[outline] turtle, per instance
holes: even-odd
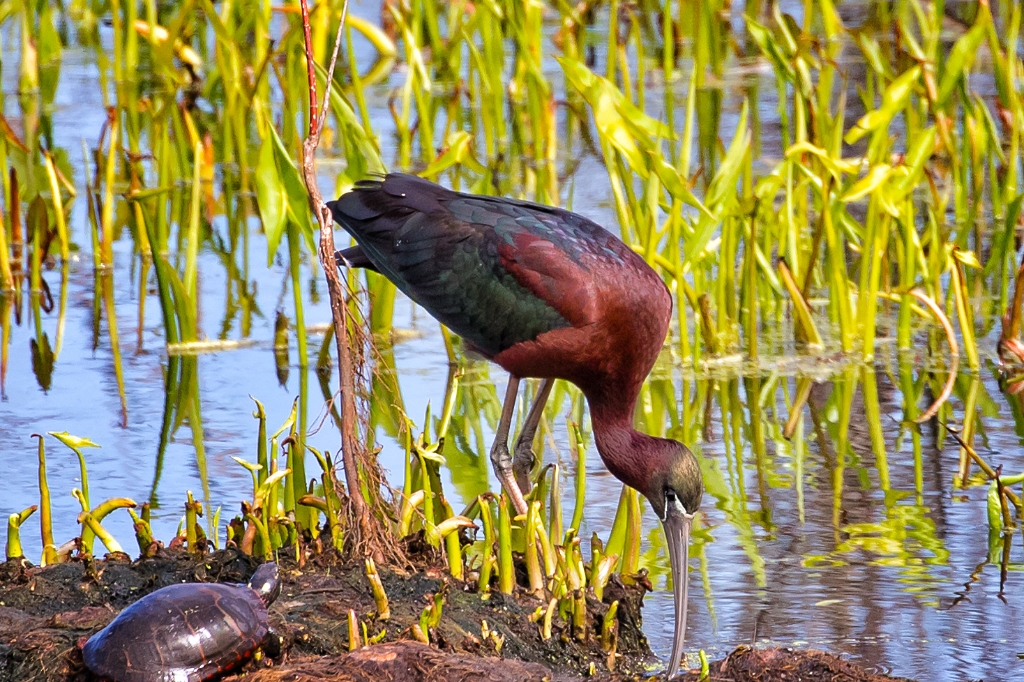
[[[260,566],[247,584],[186,583],[167,586],[153,592],[124,609],[111,623],[88,639],[82,648],[83,662],[96,676],[116,682],[204,682],[235,668],[260,647],[269,631],[267,606],[280,595],[281,585],[277,564],[270,562]]]

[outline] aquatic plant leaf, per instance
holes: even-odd
[[[909,173],[903,178],[898,187],[899,195],[904,196],[915,188],[921,178],[925,164],[933,155],[938,134],[936,126],[931,126],[916,134],[913,143],[906,153],[904,160],[904,166]]]
[[[897,25],[902,31],[901,35],[907,52],[913,60],[919,63],[927,63],[931,61],[930,57],[925,52],[916,36],[918,32],[909,24],[906,14],[901,13],[897,21]],[[929,24],[922,11],[919,3],[915,2],[910,4],[917,14],[918,25],[921,29],[923,40],[928,41]]]
[[[735,134],[729,148],[708,188],[705,200],[706,204],[712,212],[717,212],[719,204],[730,199],[735,199],[737,192],[737,183],[742,166],[744,157],[748,151],[751,140],[751,133],[748,126],[749,108],[749,101],[744,100]]]
[[[52,103],[55,95],[58,83],[62,53],[62,43],[53,22],[53,13],[48,2],[39,11],[38,30],[36,41],[38,52],[40,94],[44,103]]]
[[[865,60],[872,68],[876,73],[888,79],[892,79],[894,75],[889,61],[882,52],[881,47],[876,38],[866,31],[860,31],[855,36],[855,42],[860,48]]]
[[[640,128],[638,136],[631,135],[624,119],[616,105],[616,99],[623,99],[623,95],[613,84],[591,72],[588,68],[577,60],[564,57],[555,57],[563,69],[567,80],[587,101],[591,108],[596,126],[602,138],[606,139],[627,161],[634,171],[641,172],[646,171],[646,162],[637,145],[637,141],[648,148],[653,146],[648,134]]]
[[[275,129],[271,125],[270,132],[274,145],[275,159],[280,178],[285,192],[285,204],[289,222],[299,229],[311,254],[316,252],[316,246],[314,242],[314,229],[309,204],[309,197],[298,169]]]
[[[1005,218],[1003,222],[1003,229],[1001,237],[996,243],[987,261],[983,276],[987,279],[998,265],[1005,260],[1008,251],[1012,248],[1018,222],[1022,212],[1022,204],[1024,204],[1024,193],[1015,196],[1008,204],[1005,210]]]
[[[999,483],[1005,486],[1018,485],[1024,481],[1024,473],[1020,474],[1004,476],[999,476],[999,482],[995,480],[990,481],[987,493],[987,517],[990,531],[1001,531],[1003,528],[1002,506],[999,493]]]
[[[904,107],[920,78],[922,71],[921,66],[914,66],[902,74],[887,87],[883,93],[880,107],[862,116],[857,122],[846,134],[844,139],[847,144],[853,144],[859,140],[868,133],[887,126],[894,116]]]
[[[54,437],[73,450],[78,450],[82,448],[99,448],[101,446],[87,438],[75,436],[67,432],[51,432],[47,434]]]
[[[778,265],[779,274],[789,294],[793,306],[792,310],[799,323],[799,328],[802,332],[805,341],[810,348],[819,349],[824,347],[823,341],[814,323],[810,308],[784,260],[780,259]]]
[[[478,173],[486,173],[486,168],[476,160],[472,153],[472,137],[467,131],[459,130],[449,135],[446,141],[446,150],[418,174],[422,177],[435,179],[437,175],[456,165],[465,165]]]
[[[380,27],[362,18],[352,14],[347,14],[346,19],[347,25],[361,33],[374,46],[381,58],[396,58],[398,53],[396,44]]]
[[[350,180],[354,181],[362,178],[371,173],[387,173],[387,167],[381,157],[371,131],[366,131],[355,112],[342,95],[343,88],[335,81],[330,94],[330,107],[340,125],[339,135],[345,142],[345,148],[348,165],[346,173]],[[319,64],[315,64],[318,76],[326,82],[326,72]]]
[[[197,339],[196,308],[184,284],[178,274],[162,255],[156,262],[157,267],[161,269],[161,274],[164,280],[170,284],[173,296],[175,316],[178,322],[179,341],[193,341]]]
[[[30,340],[30,345],[32,361],[32,368],[40,387],[44,392],[48,392],[52,384],[52,377],[54,362],[54,354],[49,341],[47,334],[44,332],[38,341],[34,338]]]
[[[142,189],[132,192],[129,196],[130,200],[137,201],[171,193],[177,188],[169,185],[165,186]]]
[[[761,51],[771,62],[775,73],[791,83],[795,82],[796,74],[788,59],[780,50],[775,38],[766,26],[762,25],[749,15],[744,15],[745,26],[749,35]]]
[[[268,264],[272,262],[287,223],[287,196],[277,168],[272,140],[268,138],[261,144],[255,178],[257,202],[268,244]]]
[[[252,463],[245,460],[241,458],[236,456],[232,456],[231,459],[251,472],[257,472],[263,469],[263,465],[256,463]]]
[[[953,257],[959,262],[964,265],[971,268],[980,269],[981,265],[975,253],[969,250],[954,249],[952,253]]]
[[[976,21],[970,30],[956,41],[945,62],[938,89],[938,98],[936,104],[941,107],[946,103],[958,82],[964,77],[964,73],[969,70],[972,66],[980,44],[987,34],[988,25],[991,21],[991,15],[986,4],[979,3],[980,11]]]
[[[747,152],[751,141],[751,133],[748,125],[749,103],[745,99],[737,125],[736,133],[729,148],[709,186],[705,199],[710,215],[702,215],[697,225],[694,236],[686,241],[683,262],[684,267],[695,260],[708,245],[712,235],[724,216],[729,205],[736,201],[739,175],[743,165],[743,159]]]
[[[673,132],[667,125],[648,115],[628,100],[621,90],[610,81],[594,73],[578,60],[560,56],[555,58],[562,67],[567,79],[588,100],[597,115],[598,104],[603,108],[610,108],[626,127],[636,135],[645,139],[651,137],[666,139],[673,139]],[[606,115],[611,117],[611,111],[606,110]]]
[[[870,169],[867,175],[852,186],[843,194],[840,200],[845,203],[853,202],[871,193],[879,187],[889,179],[893,170],[891,166],[887,164],[877,164]]]
[[[650,152],[649,157],[650,166],[664,185],[669,194],[698,210],[704,215],[713,218],[713,214],[706,207],[691,191],[684,180],[676,169],[666,161],[662,155]]]
[[[779,164],[768,174],[761,178],[755,183],[754,190],[754,196],[763,202],[772,201],[781,189],[785,186],[786,182],[787,166],[792,162],[788,161]]]
[[[976,111],[981,113],[981,120],[983,128],[989,139],[989,143],[986,148],[986,152],[991,151],[996,155],[1000,162],[1006,163],[1006,156],[1003,150],[1003,144],[990,110],[984,99],[976,93],[973,98]]]
[[[784,12],[779,4],[776,3],[771,6],[772,15],[777,29],[777,33],[775,37],[776,42],[783,46],[787,55],[792,56],[796,55],[799,48],[797,40],[794,34],[798,34],[802,33],[800,26],[796,21],[791,14]]]
[[[262,507],[263,503],[270,494],[273,487],[285,479],[291,473],[291,469],[286,468],[275,472],[269,475],[259,487],[255,499],[256,507]]]
[[[805,141],[796,143],[786,150],[785,155],[788,159],[799,154],[809,153],[817,157],[831,174],[834,180],[840,183],[845,175],[857,173],[860,167],[860,163],[839,158],[834,158],[824,149]]]

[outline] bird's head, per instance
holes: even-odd
[[[687,447],[678,441],[667,439],[657,439],[660,452],[657,458],[659,466],[651,473],[645,494],[658,517],[664,522],[668,513],[683,510],[690,516],[699,509],[703,494],[703,484],[702,475],[697,459]]]
[[[688,546],[693,519],[700,506],[703,493],[702,475],[696,458],[686,446],[674,440],[658,439],[659,456],[653,459],[658,463],[649,480],[645,494],[663,524],[669,549],[673,582],[675,610],[675,631],[668,673],[669,679],[677,672],[683,655],[688,595]]]

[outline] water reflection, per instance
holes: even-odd
[[[715,500],[696,548],[705,597],[688,635],[693,644],[723,651],[738,642],[807,643],[851,652],[860,660],[893,666],[898,673],[939,680],[988,675],[1001,679],[1020,664],[1016,656],[1024,642],[1014,630],[994,624],[1020,615],[1024,603],[1011,578],[1021,567],[1016,535],[989,535],[979,488],[963,490],[954,487],[957,447],[936,448],[937,419],[919,427],[903,420],[913,415],[922,390],[906,393],[896,386],[918,386],[905,363],[896,379],[885,372],[851,367],[829,382],[814,384],[790,441],[782,436],[790,402],[799,402],[801,379],[788,380],[765,395],[765,383],[757,379],[719,381],[717,388],[723,409],[714,416],[715,431],[722,436],[703,445],[709,496]],[[1002,449],[1017,442],[1012,422],[989,418],[984,425],[989,454],[1014,471],[1022,467],[1019,448]],[[960,415],[970,401],[985,402],[996,385],[970,376],[959,382],[952,411]],[[649,604],[657,619],[668,614],[672,604],[660,593]],[[747,416],[737,420],[735,413],[746,408]]]

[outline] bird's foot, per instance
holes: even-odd
[[[536,457],[532,449],[532,437],[528,443],[521,438],[516,442],[514,458],[512,464],[512,470],[520,491],[525,495],[529,494],[532,487],[531,474],[536,461]]]
[[[495,473],[506,493],[509,497],[518,515],[527,514],[527,503],[513,473],[513,460],[506,444],[496,442],[491,449],[490,456]]]

